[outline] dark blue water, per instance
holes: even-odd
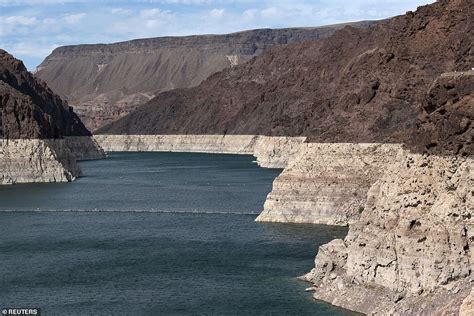
[[[204,314],[211,315],[347,315],[347,312],[313,300],[303,289],[309,285],[294,278],[311,270],[318,246],[346,233],[344,228],[317,225],[265,224],[253,222],[257,213],[261,211],[266,194],[271,190],[271,183],[279,171],[259,168],[249,156],[160,153],[116,153],[106,160],[81,163],[85,176],[72,183],[6,186],[0,188],[0,284],[0,307],[39,307],[45,315],[103,314],[108,315]]]

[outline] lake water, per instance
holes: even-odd
[[[254,219],[261,210],[273,180],[281,171],[259,168],[250,156],[166,153],[112,153],[108,159],[81,163],[85,175],[73,183],[0,186],[0,307],[40,307],[43,315],[155,315],[159,314],[242,315],[348,315],[348,312],[314,300],[304,289],[310,285],[295,278],[311,270],[318,246],[346,234],[346,228],[315,225],[255,223]]]

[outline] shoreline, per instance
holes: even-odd
[[[85,136],[74,136],[55,139],[0,139],[0,185],[7,185],[23,183],[44,183],[67,182],[73,181],[81,175],[81,170],[78,161],[89,160],[102,159],[106,157],[106,153],[98,144],[93,137]]]
[[[349,310],[367,314],[401,310],[407,313],[416,313],[426,310],[456,313],[463,301],[469,302],[469,293],[474,280],[469,269],[474,238],[473,221],[470,216],[472,199],[469,195],[469,188],[474,186],[474,164],[472,158],[416,154],[404,149],[402,144],[307,143],[305,138],[279,137],[247,135],[98,135],[84,143],[81,138],[65,140],[28,140],[19,142],[20,146],[34,147],[30,143],[39,144],[52,151],[44,157],[43,161],[59,161],[56,154],[66,152],[70,162],[101,156],[96,150],[101,147],[110,152],[181,152],[211,154],[234,154],[253,155],[260,166],[266,168],[283,168],[281,174],[274,180],[272,190],[267,197],[262,211],[255,220],[265,222],[298,223],[349,226],[349,231],[344,239],[335,239],[319,248],[313,270],[300,279],[312,283],[315,290],[313,298]],[[71,148],[76,151],[93,148],[74,157]],[[45,177],[35,182],[59,182],[53,174],[53,181],[44,181]],[[434,264],[443,258],[448,258],[444,265]],[[49,170],[42,161],[40,172]],[[435,304],[427,305],[433,297],[438,298]],[[7,144],[19,146],[16,141]],[[1,148],[7,148],[3,140]],[[455,307],[450,302],[459,302]],[[442,298],[449,297],[449,302]]]
[[[421,313],[424,309],[432,312],[458,313],[461,305],[469,301],[469,291],[474,280],[469,269],[472,260],[470,250],[474,245],[474,230],[467,228],[474,224],[469,214],[472,210],[472,199],[469,195],[469,187],[474,187],[474,164],[472,158],[419,154],[411,152],[399,144],[308,143],[301,139],[248,135],[96,135],[96,140],[108,151],[145,151],[253,154],[261,167],[276,166],[284,167],[282,173],[275,179],[259,221],[349,225],[349,234],[343,239],[336,239],[320,247],[315,260],[315,268],[303,278],[316,288],[313,298],[353,311],[367,314],[392,312]],[[447,262],[441,265],[432,263],[449,257]],[[438,298],[434,305],[429,305],[433,297]],[[450,214],[457,214],[454,221]]]

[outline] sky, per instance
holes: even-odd
[[[432,3],[434,0],[146,0],[117,1],[111,0],[82,1],[54,0],[0,0],[0,47],[22,60],[29,70],[33,70],[57,46],[91,43],[109,43],[139,38],[166,36],[178,36],[198,34],[220,34],[258,28],[272,28],[316,26],[363,20],[375,20],[405,13],[410,10],[415,10],[417,6]]]

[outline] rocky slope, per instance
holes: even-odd
[[[367,314],[473,314],[472,305],[473,272],[474,183],[472,151],[474,102],[473,71],[468,71],[474,64],[473,36],[474,14],[471,0],[452,0],[439,2],[380,23],[366,30],[346,28],[321,41],[290,45],[268,51],[244,65],[234,67],[213,75],[198,87],[165,92],[122,119],[101,129],[104,134],[234,134],[302,136],[317,144],[299,144],[301,150],[276,181],[260,220],[350,223],[349,235],[343,240],[335,240],[319,249],[314,268],[305,278],[314,284],[315,298]],[[377,149],[377,143],[395,143],[385,150],[366,155],[361,144],[367,142]]]
[[[46,182],[71,181],[80,174],[80,169],[76,162],[77,159],[90,159],[103,158],[105,154],[96,143],[89,132],[69,106],[56,95],[42,82],[38,80],[26,70],[22,62],[16,59],[5,51],[0,49],[0,135],[1,139],[0,144],[0,184],[5,184],[31,182]],[[88,152],[78,151],[79,147],[86,148]]]
[[[5,51],[0,49],[0,103],[2,115],[0,132],[2,137],[10,139],[37,139],[57,138],[64,136],[91,136],[91,133],[86,129],[72,109],[48,88],[43,82],[39,81],[30,73],[26,69],[21,61],[16,59]]]
[[[52,89],[70,102],[88,128],[93,130],[127,114],[139,105],[149,100],[160,92],[180,88],[196,86],[213,73],[245,62],[269,48],[291,43],[324,38],[345,25],[344,24],[314,28],[261,29],[222,35],[205,35],[181,37],[165,37],[135,40],[111,44],[80,45],[59,47],[38,66],[36,75],[47,82]],[[353,23],[359,27],[367,27],[371,22]]]
[[[394,163],[388,165],[384,175],[370,188],[361,218],[350,226],[348,236],[343,240],[335,240],[321,247],[316,258],[315,268],[305,278],[315,284],[315,297],[340,306],[366,313],[410,315],[415,314],[440,314],[457,315],[463,301],[473,288],[474,244],[473,194],[474,180],[474,164],[471,158],[421,155],[401,150],[394,157]]]
[[[474,116],[474,69],[466,72],[453,72],[441,74],[433,83],[429,89],[426,96],[422,102],[422,106],[414,132],[409,142],[409,146],[415,151],[425,153],[443,155],[452,155],[471,156],[474,151],[473,139],[474,137],[474,128],[473,124]]]
[[[284,47],[271,49],[245,64],[224,70],[210,77],[197,87],[170,91],[161,94],[125,117],[100,129],[97,133],[112,134],[237,134],[295,136],[307,136],[313,142],[403,142],[409,139],[426,93],[437,77],[446,72],[468,70],[474,65],[472,46],[474,19],[470,1],[445,1],[422,7],[418,11],[377,23],[367,29],[347,27],[322,40],[288,45]]]

